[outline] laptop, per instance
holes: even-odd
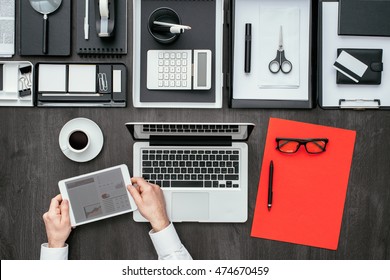
[[[215,222],[238,223],[247,221],[248,199],[248,147],[245,142],[249,137],[254,127],[252,123],[125,123],[135,142],[133,148],[133,176],[143,177],[149,182],[159,185],[163,190],[168,216],[172,222]],[[137,222],[146,221],[138,211],[134,211],[133,218]]]

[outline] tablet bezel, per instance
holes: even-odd
[[[126,187],[126,192],[129,200],[131,209],[117,212],[106,215],[85,221],[77,223],[75,219],[72,207],[72,201],[70,201],[68,191],[66,187],[67,182],[90,177],[102,173],[116,169],[120,169],[125,186],[131,185],[130,174],[127,165],[123,164],[85,174],[61,180],[58,183],[59,189],[63,199],[69,200],[69,214],[72,228],[73,227],[89,223],[108,218],[135,211],[137,207],[132,197]]]

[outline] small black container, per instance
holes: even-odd
[[[179,16],[173,9],[166,7],[162,7],[153,11],[149,17],[148,30],[149,32],[156,41],[162,44],[168,44],[174,42],[181,34],[176,34],[170,33],[169,28],[154,24],[154,21],[158,21],[163,22],[175,24],[181,24],[181,20]]]

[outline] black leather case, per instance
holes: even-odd
[[[365,84],[377,85],[381,84],[381,76],[383,69],[382,57],[383,49],[349,49],[341,48],[336,50],[338,57],[343,50],[348,53],[368,66],[368,67],[363,76],[358,79],[360,81],[357,83],[337,70],[336,79],[337,84]]]

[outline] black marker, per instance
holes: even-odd
[[[3,73],[3,64],[0,64],[0,91],[4,90],[3,89],[3,76],[4,78]]]
[[[273,190],[272,192],[273,184],[273,172],[274,170],[273,161],[271,160],[269,168],[269,180],[268,197],[268,204],[267,204],[269,212],[272,206],[272,200]]]
[[[250,73],[251,63],[251,23],[246,23],[245,26],[245,70],[244,68],[245,73]]]

